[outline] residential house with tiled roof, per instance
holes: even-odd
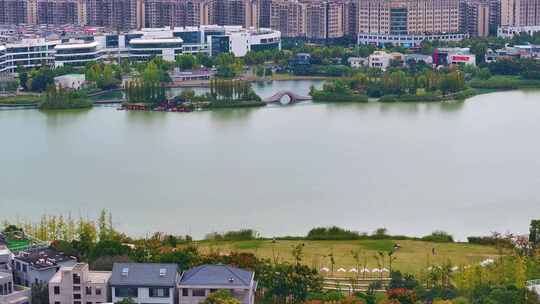
[[[112,302],[116,303],[125,298],[131,298],[135,303],[142,304],[175,304],[176,294],[176,289],[179,277],[176,264],[131,263],[115,263],[113,267],[110,283],[112,295]]]
[[[179,287],[179,304],[197,304],[205,300],[210,294],[219,290],[229,290],[233,296],[239,300],[243,304],[253,304],[257,286],[257,282],[254,279],[254,272],[225,265],[203,265],[191,269],[183,273],[180,278]]]

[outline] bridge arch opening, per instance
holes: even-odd
[[[292,100],[291,96],[287,95],[289,94],[284,94],[284,95],[280,97],[279,102],[282,105],[287,105],[291,104]]]

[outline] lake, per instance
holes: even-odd
[[[28,219],[37,221],[42,214],[60,214],[95,218],[102,208],[111,210],[116,228],[133,235],[143,235],[156,231],[186,234],[201,238],[208,232],[252,227],[265,236],[306,234],[311,227],[337,225],[354,230],[370,232],[379,227],[386,227],[393,234],[425,235],[436,229],[446,230],[461,240],[470,235],[487,234],[492,231],[526,233],[530,219],[540,217],[540,91],[513,91],[477,96],[464,102],[448,103],[415,103],[315,104],[307,102],[291,106],[272,106],[254,109],[230,109],[189,113],[128,112],[109,107],[96,107],[90,110],[43,112],[35,110],[0,111],[0,219]],[[277,90],[288,89],[305,96],[311,84],[321,86],[321,82],[301,81],[286,81],[253,86],[265,98]]]

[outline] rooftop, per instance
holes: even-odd
[[[185,272],[182,276],[180,281],[180,285],[211,285],[220,286],[243,287],[250,287],[254,276],[253,272],[225,265],[203,265],[191,269]]]
[[[60,263],[71,260],[76,260],[75,257],[68,256],[51,248],[47,248],[43,249],[30,251],[25,251],[21,252],[15,256],[15,259],[29,264],[33,267],[37,269],[45,269],[56,266]]]
[[[87,274],[87,281],[92,283],[103,284],[107,283],[111,276],[111,272],[107,271],[89,271]],[[54,276],[50,280],[49,282],[54,283],[59,283],[61,282],[64,271],[81,271],[87,268],[87,264],[82,263],[78,263],[71,267],[62,267],[60,271],[56,272]]]
[[[129,43],[132,44],[144,44],[163,43],[181,43],[184,41],[180,38],[169,38],[151,37],[149,38],[135,38],[130,40]]]
[[[178,275],[176,264],[138,263],[114,263],[110,284],[114,286],[176,286]]]

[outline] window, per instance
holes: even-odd
[[[81,283],[81,279],[79,275],[77,274],[73,274],[73,284],[79,284]]]
[[[73,291],[76,292],[80,292],[81,291],[81,287],[79,286],[73,286]]]
[[[22,264],[22,270],[23,272],[27,272],[28,270],[28,268],[26,264]]]
[[[81,301],[74,301],[73,304],[81,304]]]
[[[91,302],[86,302],[86,304],[94,304]]]
[[[101,295],[101,289],[100,288],[96,288],[95,291],[95,295]]]
[[[206,296],[206,290],[204,289],[193,289],[192,292],[192,296],[197,297],[202,297]]]
[[[60,287],[58,286],[54,286],[54,294],[56,295],[60,294]]]
[[[86,287],[86,295],[91,295],[92,293],[92,287]]]
[[[55,304],[59,304],[61,303],[57,301],[55,302],[53,303]]]
[[[149,288],[149,296],[152,297],[157,297],[164,298],[169,297],[169,288],[165,287],[166,288],[161,287],[159,288]]]
[[[188,295],[188,293],[189,289],[185,288],[183,288],[182,291],[182,296],[187,297]]]
[[[77,300],[80,300],[81,298],[81,294],[73,294],[73,298]]]
[[[115,290],[115,297],[130,297],[134,298],[138,297],[138,289],[133,287],[116,287]]]

